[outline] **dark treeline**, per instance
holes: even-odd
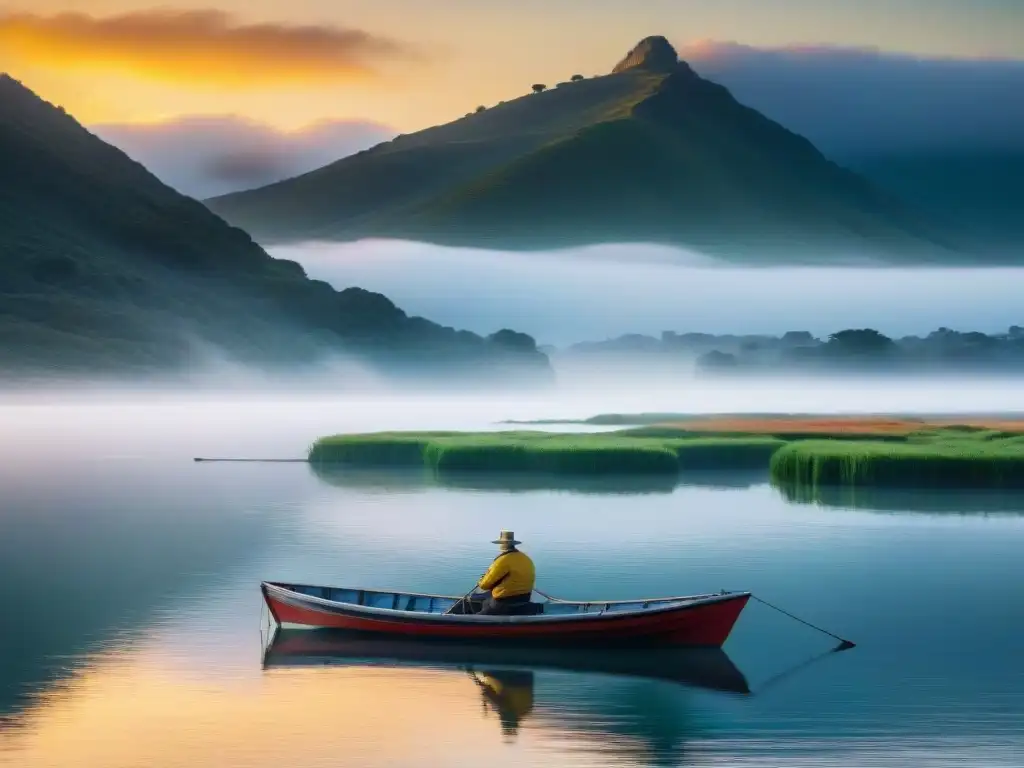
[[[990,334],[974,331],[958,331],[943,327],[923,336],[891,337],[871,328],[841,330],[820,338],[807,331],[790,331],[778,336],[762,334],[740,335],[664,332],[658,337],[631,333],[605,341],[574,344],[558,354],[576,357],[601,354],[638,356],[650,359],[694,359],[698,371],[719,373],[772,372],[793,373],[845,368],[880,371],[911,372],[920,370],[981,371],[1024,370],[1024,327],[1013,325],[1004,333]]]

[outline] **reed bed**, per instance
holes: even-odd
[[[507,431],[487,433],[379,433],[330,436],[316,440],[309,452],[309,461],[315,465],[332,463],[362,466],[425,466],[441,473],[472,472],[535,472],[571,475],[642,474],[675,474],[684,469],[746,469],[765,466],[772,453],[784,445],[783,441],[760,437],[745,439],[696,438],[692,439],[669,439],[622,437],[614,433],[582,434]]]
[[[969,433],[961,437],[951,437],[944,431],[902,443],[829,440],[809,440],[791,443],[774,454],[770,461],[770,475],[774,484],[795,487],[794,494],[814,494],[812,489],[822,486],[847,486],[925,488],[1024,488],[1024,442],[1019,438],[988,438]]]
[[[787,441],[773,437],[757,436],[715,437],[702,436],[693,438],[673,439],[668,441],[677,455],[680,467],[685,470],[748,470],[758,468],[767,468],[771,457],[779,450],[787,445]]]
[[[766,468],[776,486],[790,488],[790,496],[814,495],[813,488],[832,486],[893,488],[1024,488],[1024,435],[980,426],[951,425],[941,428],[867,439],[860,433],[797,440],[768,434],[739,434],[719,435],[662,427],[587,434],[539,431],[459,432],[395,432],[337,435],[318,439],[310,448],[308,458],[312,465],[344,465],[368,467],[422,467],[440,474],[517,472],[573,476],[634,475],[673,475],[685,470],[745,470]]]
[[[317,439],[309,449],[308,458],[311,464],[341,463],[365,466],[422,466],[424,450],[431,440],[441,436],[430,433],[371,433],[366,434],[338,435]]]
[[[1024,420],[1019,415],[1003,417],[991,415],[965,415],[954,417],[936,415],[860,414],[800,414],[762,413],[706,414],[640,413],[636,414],[603,414],[581,420],[550,420],[524,423],[581,423],[599,425],[620,425],[635,433],[679,432],[724,435],[771,435],[787,439],[835,438],[840,439],[900,437],[923,430],[962,429],[968,430],[983,429],[1012,434],[1024,434]]]
[[[666,424],[630,428],[616,431],[616,435],[640,438],[684,438],[691,439],[714,438],[733,440],[743,439],[750,440],[760,439],[787,442],[816,439],[830,439],[854,441],[864,441],[905,442],[909,437],[905,434],[897,434],[862,432],[856,431],[848,432],[824,433],[817,431],[789,431],[783,428],[777,431],[761,430],[746,431],[741,429],[733,430],[717,430],[697,428],[687,424],[674,425]]]

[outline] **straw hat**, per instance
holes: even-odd
[[[490,543],[513,546],[523,543],[514,538],[514,533],[511,531],[502,530],[499,535],[499,538]]]

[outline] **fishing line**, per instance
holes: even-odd
[[[779,612],[798,622],[840,641],[840,644],[835,648],[831,652],[837,652],[855,647],[854,643],[808,622],[760,598],[755,595],[751,594],[751,598],[774,610]]]

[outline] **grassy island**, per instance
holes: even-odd
[[[785,441],[766,436],[714,437],[645,436],[617,433],[591,434],[570,434],[539,431],[503,431],[479,433],[434,432],[430,433],[382,433],[335,435],[317,440],[310,449],[309,459],[312,464],[341,463],[356,465],[425,466],[440,472],[491,471],[547,472],[579,475],[677,473],[684,469],[765,467],[772,454],[785,445]]]
[[[1024,436],[986,431],[966,432],[950,429],[929,434],[913,435],[902,442],[823,440],[807,440],[790,443],[771,457],[770,471],[773,483],[811,489],[821,486],[860,486],[882,488],[902,487],[909,488],[1024,488]]]
[[[316,440],[309,450],[309,462],[316,466],[421,467],[437,474],[515,472],[575,476],[672,475],[689,470],[748,470],[764,468],[775,485],[788,491],[790,496],[806,496],[821,487],[908,488],[1024,488],[1024,421],[980,418],[961,423],[950,420],[897,417],[729,416],[664,422],[600,433],[563,433],[544,431],[450,432],[393,432],[333,435]]]

